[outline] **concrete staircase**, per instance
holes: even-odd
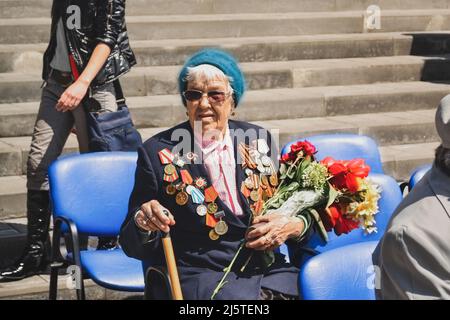
[[[240,60],[248,81],[248,91],[241,106],[237,110],[237,119],[255,122],[265,127],[280,130],[281,145],[295,138],[321,133],[348,132],[369,135],[379,143],[385,171],[399,180],[405,180],[413,167],[431,161],[438,139],[434,126],[434,111],[438,103],[450,90],[450,60],[450,0],[245,0],[133,0],[127,2],[127,21],[132,45],[139,63],[122,81],[135,122],[145,139],[185,119],[184,111],[177,91],[176,78],[180,66],[189,55],[201,48],[218,46],[230,51]],[[39,104],[41,79],[42,54],[48,44],[51,0],[0,0],[0,220],[23,217],[25,213],[26,160],[32,131]],[[372,3],[381,7],[381,29],[368,31],[365,27],[365,10]],[[66,145],[65,152],[77,151],[76,140],[72,135]]]
[[[447,94],[450,67],[448,56],[450,45],[450,0],[423,1],[419,0],[377,1],[353,0],[252,0],[244,1],[192,0],[186,1],[164,0],[136,0],[128,2],[127,21],[133,48],[139,63],[122,81],[136,123],[145,138],[186,118],[177,92],[176,79],[180,66],[190,54],[203,47],[220,46],[236,55],[241,62],[247,78],[249,90],[235,118],[256,122],[266,127],[280,130],[281,145],[297,137],[327,132],[348,132],[366,134],[376,139],[380,146],[386,171],[399,180],[406,178],[414,166],[431,161],[438,140],[433,125],[434,109],[441,98]],[[25,210],[25,187],[26,161],[32,130],[39,104],[41,79],[42,54],[47,44],[50,20],[49,15],[51,0],[1,0],[0,8],[0,219],[23,217]],[[381,30],[365,30],[365,10],[372,3],[381,7]],[[64,152],[76,151],[76,139],[70,136]]]

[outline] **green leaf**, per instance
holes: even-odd
[[[265,268],[270,267],[275,261],[275,256],[273,251],[264,251],[263,255],[262,256],[262,261]]]
[[[328,201],[326,205],[326,209],[327,208],[332,205],[335,201],[339,194],[337,190],[329,183],[328,184]]]
[[[283,175],[286,173],[287,169],[287,167],[285,163],[281,163],[279,170],[280,174]]]
[[[310,209],[309,212],[312,216],[316,224],[319,234],[325,242],[328,242],[328,234],[324,226],[321,218],[318,212],[314,209]]]

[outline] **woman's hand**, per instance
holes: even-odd
[[[255,228],[246,235],[247,242],[246,247],[258,250],[274,250],[286,241],[287,239],[296,237],[300,235],[305,227],[303,221],[294,217],[288,217],[278,214],[271,214],[257,217],[253,221],[253,225]]]
[[[86,94],[89,87],[89,82],[85,81],[84,82],[81,78],[75,82],[67,88],[61,96],[55,108],[59,111],[64,112],[70,111],[78,107],[81,101]]]
[[[143,204],[142,204],[135,217],[135,221],[139,228],[148,231],[155,231],[159,230],[167,233],[171,230],[169,226],[175,225],[175,221],[173,215],[164,207],[156,200],[152,200]]]

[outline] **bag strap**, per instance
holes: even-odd
[[[116,95],[116,100],[118,105],[127,103],[126,102],[126,99],[125,99],[121,85],[119,79],[117,79],[113,82]]]

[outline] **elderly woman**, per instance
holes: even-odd
[[[229,265],[244,239],[245,244],[227,277],[227,282],[218,292],[214,299],[295,299],[298,295],[297,281],[298,269],[285,261],[284,256],[278,253],[270,267],[264,268],[258,258],[257,251],[273,250],[286,241],[296,243],[301,240],[308,228],[306,221],[277,214],[258,216],[264,200],[272,195],[278,183],[274,164],[271,159],[271,147],[270,135],[263,128],[244,122],[230,120],[245,90],[244,77],[235,59],[227,53],[216,49],[205,49],[197,53],[188,60],[182,69],[178,79],[182,100],[186,108],[187,121],[150,138],[139,151],[135,184],[130,200],[129,213],[121,229],[120,242],[127,255],[146,261],[150,264],[164,266],[165,261],[160,239],[162,232],[171,234],[184,299],[210,299],[223,274],[223,270]],[[151,282],[148,291],[153,298],[167,298],[159,284]]]

